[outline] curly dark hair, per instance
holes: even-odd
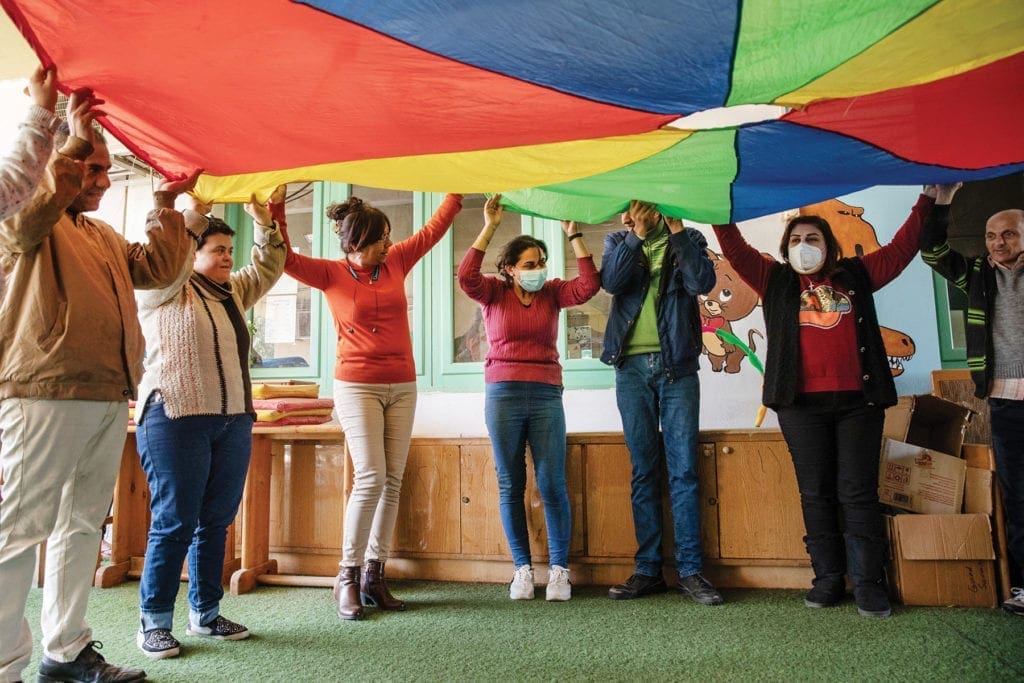
[[[499,273],[507,285],[512,286],[512,276],[505,270],[506,266],[516,266],[523,252],[530,248],[537,247],[546,260],[548,252],[545,242],[529,235],[520,235],[506,243],[499,253],[496,263]]]
[[[344,202],[328,206],[325,213],[335,223],[334,230],[339,236],[343,253],[348,253],[360,250],[383,239],[386,228],[390,228],[389,219],[382,211],[366,203],[360,198],[353,196]]]

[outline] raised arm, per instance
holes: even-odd
[[[961,290],[966,292],[968,275],[975,259],[969,259],[951,248],[948,242],[948,228],[950,205],[953,197],[962,184],[958,183],[951,185],[926,186],[926,193],[930,190],[935,192],[935,203],[925,220],[919,241],[922,259],[926,264]]]
[[[57,79],[56,66],[47,70],[39,66],[29,80],[28,90],[33,100],[25,119],[19,126],[19,135],[10,153],[0,160],[0,220],[15,214],[28,204],[40,182],[53,148],[54,133],[60,121],[54,114],[57,97]]]
[[[68,110],[69,137],[56,154],[51,155],[42,179],[31,199],[23,209],[0,224],[0,249],[12,253],[25,253],[34,249],[47,237],[63,214],[81,192],[84,175],[83,163],[93,152],[92,120],[102,111],[93,108],[102,101],[95,99],[89,89],[80,89],[71,94]]]
[[[599,290],[601,285],[600,278],[591,255],[584,242],[583,233],[578,230],[576,221],[562,220],[562,228],[571,246],[578,263],[579,275],[571,280],[560,282],[557,296],[559,307],[565,308],[582,304],[592,298]]]
[[[231,275],[232,287],[237,289],[243,308],[248,311],[275,284],[282,274],[287,254],[287,249],[281,229],[282,225],[275,220],[270,204],[281,207],[274,212],[283,217],[284,186],[278,186],[267,205],[259,203],[254,194],[245,206],[247,212],[254,218],[254,244],[251,255],[251,264]]]
[[[918,250],[923,224],[933,205],[934,199],[927,194],[921,194],[907,219],[890,242],[876,251],[862,256],[862,261],[869,274],[874,291],[880,289],[897,277],[913,259]]]
[[[155,208],[148,214],[146,225],[147,243],[127,243],[128,268],[136,289],[168,289],[188,275],[195,250],[194,232],[186,228],[185,219],[182,213],[173,208],[177,195],[192,189],[203,169],[196,169],[190,174],[170,179],[161,184],[159,191],[154,194]]]
[[[670,232],[669,241],[677,253],[676,267],[682,277],[684,288],[690,295],[695,296],[709,292],[714,288],[716,280],[713,264],[706,252],[707,246],[707,241],[703,234],[693,228],[684,228],[681,221],[672,218],[668,222]]]
[[[409,272],[416,263],[444,236],[462,207],[462,194],[448,194],[439,207],[424,226],[410,237],[394,245],[394,255],[402,265],[404,271]]]
[[[484,207],[484,225],[475,241],[464,257],[458,269],[458,279],[460,287],[471,299],[483,304],[489,303],[493,298],[498,288],[502,286],[495,278],[485,277],[481,272],[481,265],[483,258],[495,231],[500,224],[503,214],[503,208],[500,203],[501,195],[496,193],[488,199]]]
[[[777,263],[774,259],[759,252],[744,239],[736,224],[713,225],[713,228],[724,256],[744,281],[760,296],[764,295],[770,271]]]

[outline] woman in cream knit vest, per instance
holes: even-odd
[[[235,517],[243,490],[251,449],[251,429],[255,418],[248,367],[250,339],[245,314],[280,278],[286,258],[283,205],[284,187],[277,188],[267,207],[252,201],[245,207],[256,223],[251,265],[232,273],[232,230],[224,221],[186,210],[185,223],[197,241],[194,263],[191,259],[173,285],[140,294],[140,318],[146,339],[145,373],[139,389],[137,444],[151,493],[150,506],[152,518],[140,591],[141,623],[136,642],[146,656],[160,659],[179,655],[180,644],[172,634],[173,612],[183,560],[188,559],[190,609],[186,634],[234,641],[249,636],[247,628],[220,616],[221,578],[227,527]]]

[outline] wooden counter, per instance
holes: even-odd
[[[258,583],[330,586],[340,561],[343,512],[353,477],[339,426],[329,425],[254,429],[252,459],[238,519],[241,554],[228,553],[225,570],[234,594],[248,592]],[[719,586],[808,587],[812,574],[802,540],[803,527],[793,467],[780,432],[770,430],[702,431],[699,445],[703,542],[706,574]],[[484,437],[420,437],[412,439],[389,574],[397,578],[507,582],[511,563],[498,513],[498,496],[489,440]],[[570,561],[575,584],[612,584],[632,573],[635,548],[630,503],[630,461],[621,433],[593,433],[568,436],[567,478],[573,515]],[[140,573],[148,520],[148,494],[131,433],[126,444],[115,500],[111,564],[98,570],[96,585],[108,586]],[[547,553],[541,505],[529,466],[527,509],[533,559],[543,582]],[[665,546],[667,572],[671,570],[671,546]],[[666,500],[666,529],[671,524]]]

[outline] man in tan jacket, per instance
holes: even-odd
[[[67,115],[71,135],[50,158],[44,178],[28,206],[0,224],[0,270],[8,280],[0,306],[0,460],[4,480],[0,508],[0,582],[5,596],[0,601],[0,681],[19,681],[32,652],[31,634],[24,611],[33,572],[35,548],[49,537],[41,624],[43,652],[39,680],[137,681],[146,677],[144,671],[110,665],[96,651],[85,613],[100,542],[100,528],[108,510],[125,437],[128,403],[141,379],[144,342],[137,316],[133,288],[158,288],[172,283],[194,245],[184,227],[182,215],[172,209],[156,209],[147,218],[148,244],[129,243],[108,225],[84,214],[97,208],[109,184],[110,155],[104,140],[91,126],[98,102],[88,90],[72,93]],[[186,190],[196,175],[178,182],[176,190]]]

